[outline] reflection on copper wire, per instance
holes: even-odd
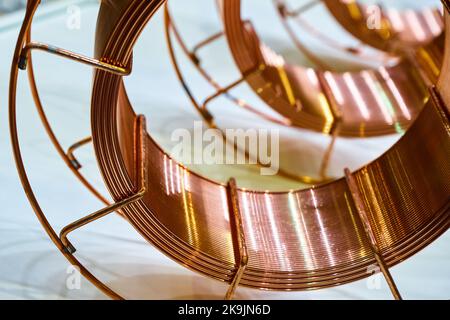
[[[418,18],[413,10],[407,10],[406,13],[406,17],[411,27],[412,32],[416,35],[416,37],[419,41],[423,41],[425,40],[427,36],[424,30],[423,31],[423,27],[418,19]]]
[[[356,84],[354,80],[349,73],[345,72],[343,76],[344,80],[348,86],[349,89],[356,101],[362,116],[367,120],[370,118],[370,114],[369,109],[365,101],[362,97],[360,92],[358,89]]]
[[[411,120],[412,118],[411,114],[408,107],[407,106],[403,97],[384,66],[379,68],[380,73],[386,82],[394,97],[402,111],[402,112],[406,119]]]
[[[271,195],[265,192],[265,203],[267,210],[267,215],[271,231],[271,238],[275,241],[275,245],[277,249],[275,253],[277,256],[277,260],[281,263],[283,270],[292,270],[290,263],[290,259],[286,259],[284,255],[285,251],[284,243],[280,240],[280,232],[277,226],[277,221],[275,217],[273,206],[271,199]]]
[[[330,72],[326,71],[325,73],[324,71],[324,76],[328,83],[333,94],[334,98],[339,105],[343,105],[345,102],[344,96],[343,95],[341,91],[334,78],[334,75]]]
[[[314,189],[311,189],[311,194],[315,212],[317,220],[319,224],[321,236],[321,238],[325,246],[328,257],[331,263],[331,265],[335,265],[334,255],[333,253],[331,244],[329,242],[327,233],[325,227],[324,227],[321,214],[318,208],[319,208],[315,194]]]
[[[390,113],[385,104],[385,102],[381,97],[381,93],[379,90],[380,87],[375,84],[375,80],[371,73],[367,71],[363,71],[362,76],[366,84],[370,90],[377,103],[377,104],[385,119],[387,123],[392,124],[393,124],[393,119]]]
[[[300,243],[300,250],[304,258],[305,262],[307,268],[311,270],[314,268],[314,264],[311,258],[310,248],[311,244],[309,241],[309,237],[307,228],[303,219],[303,215],[300,211],[302,210],[298,205],[297,200],[298,200],[292,191],[288,193],[289,200],[288,198],[289,204],[289,208],[292,219],[293,224],[295,227],[295,232],[298,239]],[[300,222],[299,216],[302,220]]]

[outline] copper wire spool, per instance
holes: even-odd
[[[270,290],[295,290],[314,289],[339,285],[369,276],[366,268],[375,263],[379,264],[396,298],[400,295],[389,273],[389,268],[418,252],[448,229],[450,222],[450,99],[447,81],[450,73],[450,53],[447,49],[438,88],[431,87],[432,96],[407,132],[395,146],[375,161],[354,173],[346,172],[346,178],[306,190],[274,193],[239,189],[233,179],[226,185],[219,184],[188,170],[165,154],[145,131],[145,119],[135,114],[127,97],[122,78],[130,69],[133,47],[146,24],[165,0],[136,1],[103,1],[99,15],[95,59],[89,59],[59,51],[55,52],[96,66],[92,96],[92,130],[95,152],[102,175],[115,203],[64,228],[59,236],[48,222],[33,193],[21,157],[15,117],[16,106],[15,93],[19,65],[24,68],[23,44],[39,1],[30,1],[13,60],[10,86],[10,124],[14,154],[25,191],[44,227],[53,241],[70,262],[80,267],[83,274],[104,292],[115,298],[122,298],[93,276],[74,256],[75,249],[67,239],[68,233],[107,214],[119,210],[143,237],[160,250],[184,266],[205,275],[231,284],[227,297],[231,297],[237,285]],[[450,33],[447,33],[446,46],[450,49]],[[446,12],[446,24],[450,26],[450,13]]]
[[[349,32],[364,43],[384,51],[391,52],[395,52],[403,48],[423,46],[431,42],[434,38],[440,34],[443,29],[443,21],[441,11],[437,8],[425,8],[418,10],[404,10],[393,8],[385,8],[375,4],[371,6],[362,4],[355,0],[350,1],[338,0],[324,0],[323,2],[330,12],[341,25]],[[367,22],[371,19],[370,15],[374,13],[374,8],[378,8],[381,18],[381,29],[369,29]]]
[[[250,22],[241,20],[241,0],[222,0],[224,31],[234,59],[245,80],[264,102],[287,119],[294,126],[330,134],[338,126],[338,135],[346,137],[366,137],[390,134],[404,130],[418,114],[428,96],[426,88],[437,80],[442,58],[442,39],[436,38],[411,56],[401,58],[398,63],[375,70],[366,70],[359,72],[338,73],[292,65],[287,63],[260,40]]]
[[[295,45],[309,60],[322,69],[333,70],[330,65],[307,48],[301,38],[303,33],[308,33],[331,49],[344,52],[356,58],[360,58],[360,63],[364,64],[370,62],[386,63],[394,56],[402,55],[428,45],[433,42],[437,43],[435,38],[440,36],[443,30],[443,20],[442,15],[438,8],[424,8],[420,10],[402,9],[387,7],[378,4],[366,5],[354,0],[350,1],[319,1],[313,0],[305,3],[298,8],[293,9],[287,0],[273,0],[285,29]],[[313,24],[307,21],[303,16],[319,4],[324,4],[337,21],[347,31],[362,43],[354,46],[344,45]],[[367,45],[382,51],[368,54]],[[430,59],[428,50],[420,52],[424,59]],[[438,53],[437,57],[441,56],[443,49],[443,43]],[[294,29],[293,24],[300,28]]]
[[[280,175],[309,184],[315,184],[329,181],[327,170],[337,137],[371,137],[404,132],[416,117],[429,95],[427,88],[437,82],[444,51],[444,35],[440,34],[422,47],[401,51],[399,59],[390,60],[388,64],[377,69],[368,69],[357,72],[333,72],[318,59],[304,46],[300,44],[302,51],[320,68],[309,68],[288,63],[259,39],[258,35],[251,22],[241,18],[241,0],[217,0],[217,5],[223,21],[224,31],[213,35],[195,46],[191,51],[180,34],[174,20],[166,7],[166,32],[172,61],[180,81],[193,104],[208,125],[215,126],[213,113],[209,111],[209,104],[220,96],[226,97],[235,104],[267,120],[287,126],[306,129],[330,135],[331,139],[328,147],[324,154],[319,172],[319,177],[293,174],[286,170],[280,170]],[[225,36],[234,60],[242,75],[240,79],[227,86],[220,85],[202,65],[196,51],[222,36]],[[190,89],[188,79],[183,74],[175,52],[171,34],[199,72],[217,91],[202,102],[197,101]],[[244,99],[234,97],[231,90],[244,82],[248,84],[259,98],[281,116],[282,120],[271,116],[246,103]]]

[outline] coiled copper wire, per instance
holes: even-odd
[[[348,1],[340,0],[324,0],[323,2],[330,12],[341,25],[349,32],[364,43],[381,50],[389,52],[395,52],[402,48],[423,46],[431,42],[434,38],[440,34],[443,29],[444,25],[441,12],[438,8],[425,8],[418,10],[404,10],[393,8],[385,8],[379,5],[372,5],[362,4],[355,0]],[[382,28],[369,28],[368,21],[374,23],[380,23]],[[370,16],[379,13],[380,17]],[[373,9],[379,9],[378,13]],[[375,21],[378,17],[381,21]]]
[[[277,290],[298,290],[334,286],[369,276],[368,267],[376,262],[368,238],[360,220],[347,181],[343,179],[306,190],[276,193],[238,189],[237,196],[240,207],[249,261],[240,284],[250,287]],[[448,83],[439,82],[442,100],[436,90],[421,112],[417,109],[417,119],[400,141],[377,160],[353,174],[375,236],[387,265],[392,266],[409,257],[430,243],[449,228],[450,220],[450,133],[449,118],[443,102],[449,106]],[[148,136],[147,143],[149,189],[143,199],[123,209],[125,216],[141,235],[167,255],[186,267],[218,280],[230,282],[239,267],[235,257],[232,229],[229,214],[228,186],[222,185],[195,174],[172,159]],[[92,128],[95,151],[103,177],[114,199],[118,201],[136,192],[138,186],[135,143],[138,121],[129,102],[121,77],[98,70],[95,74],[92,98]],[[117,2],[103,1],[100,13],[96,57],[129,64],[134,44],[145,25],[164,1],[160,0],[139,1],[123,0]],[[253,63],[245,51],[234,53],[248,63]],[[404,102],[409,106],[419,102],[419,97]],[[386,126],[381,125],[368,131],[386,131]],[[448,79],[449,68],[445,68],[440,79]],[[243,30],[232,30],[236,34],[247,36]],[[112,7],[112,3],[123,4],[119,9]],[[448,56],[443,65],[448,67]],[[349,125],[348,132],[356,129]],[[447,27],[450,18],[447,13]]]
[[[288,120],[295,126],[325,133],[329,133],[339,126],[339,136],[360,137],[383,135],[404,131],[419,113],[429,95],[427,87],[435,83],[439,75],[442,58],[444,35],[434,37],[432,41],[413,51],[404,52],[398,63],[374,70],[340,73],[301,67],[287,63],[284,59],[261,42],[251,23],[241,19],[241,0],[221,0],[221,5],[225,34],[234,59],[244,78],[258,96],[267,104]]]
[[[411,50],[416,50],[433,42],[435,38],[439,36],[443,30],[443,20],[442,15],[437,8],[431,7],[418,10],[396,9],[387,4],[387,7],[378,4],[364,5],[355,0],[349,1],[320,1],[312,0],[293,10],[287,0],[273,0],[281,19],[283,25],[294,44],[315,66],[325,70],[334,70],[334,68],[307,48],[297,30],[292,27],[290,21],[295,22],[303,32],[309,33],[333,50],[338,50],[359,58],[360,63],[375,62],[386,64],[395,56]],[[352,46],[345,45],[322,31],[319,25],[312,24],[302,17],[312,8],[323,3],[337,20],[348,32],[361,41],[360,45]],[[371,54],[365,50],[367,45],[383,50]]]

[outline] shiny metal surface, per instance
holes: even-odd
[[[393,58],[392,53],[381,52],[367,53],[367,46],[363,43],[351,46],[343,43],[328,35],[326,30],[322,30],[321,25],[312,23],[307,20],[307,15],[308,11],[322,3],[321,1],[313,1],[293,10],[287,0],[272,0],[275,6],[284,28],[295,46],[299,51],[313,63],[315,67],[318,67],[324,70],[335,70],[331,65],[308,48],[302,40],[305,32],[309,34],[321,42],[321,44],[331,49],[359,59],[358,62],[364,64],[368,64],[372,62],[385,63]],[[380,26],[381,28],[381,16],[380,18]]]
[[[440,77],[437,83],[437,87],[438,87],[441,93],[444,103],[447,107],[447,115],[450,115],[450,92],[449,88],[450,78],[450,73],[444,72]],[[442,70],[447,71],[445,70],[450,70],[450,55],[445,55],[443,63]],[[444,4],[448,12],[450,12],[450,1],[443,1]],[[450,48],[450,37],[446,37],[445,44],[446,48]],[[450,25],[450,17],[446,14],[445,19],[446,26]]]
[[[373,70],[340,73],[314,69],[288,64],[283,58],[261,42],[251,23],[241,19],[241,0],[222,0],[221,6],[223,14],[224,30],[235,62],[248,83],[260,98],[295,126],[325,133],[330,133],[339,125],[339,136],[359,137],[383,135],[398,132],[402,134],[419,113],[428,96],[427,87],[436,82],[442,62],[443,36],[433,36],[433,41],[402,57],[396,64]]]
[[[134,114],[120,76],[104,70],[95,73],[92,97],[92,129],[95,151],[105,182],[115,201],[112,205],[71,225],[64,231],[70,231],[123,205],[123,213],[129,221],[150,243],[183,265],[215,279],[256,288],[279,290],[298,290],[333,286],[369,276],[368,267],[376,262],[388,268],[406,259],[430,243],[449,228],[450,220],[450,99],[448,83],[450,75],[450,50],[447,49],[437,88],[431,88],[431,97],[410,128],[397,144],[377,160],[352,174],[347,172],[347,178],[306,190],[275,193],[238,189],[232,179],[228,185],[222,185],[191,172],[173,160],[148,136],[144,135],[144,119]],[[164,2],[160,0],[141,1],[135,0],[105,1],[100,10],[95,57],[101,61],[117,61],[129,66],[134,45],[145,25]],[[16,92],[19,62],[39,0],[30,0],[14,53],[10,79],[9,114],[11,138],[18,171],[26,194],[41,223],[56,246],[72,264],[79,267],[82,274],[112,298],[122,298],[96,277],[70,252],[64,242],[65,232],[59,237],[47,219],[34,194],[21,156],[16,115]],[[446,26],[450,27],[450,12],[446,12]],[[450,49],[450,34],[446,33],[446,45]]]
[[[379,5],[368,5],[359,3],[357,0],[324,0],[323,2],[334,17],[347,31],[363,42],[381,50],[391,52],[397,52],[405,48],[422,46],[430,42],[442,32],[444,26],[441,12],[439,8],[425,8],[421,10],[402,10],[394,8],[385,8]],[[367,22],[376,23],[374,13],[380,13],[380,28],[369,28]]]
[[[296,290],[318,288],[337,285],[369,276],[368,267],[375,263],[374,254],[363,226],[360,221],[346,180],[342,179],[335,182],[305,190],[280,193],[267,193],[238,189],[237,194],[249,260],[240,284],[255,288],[281,290]],[[353,174],[364,203],[371,226],[385,262],[390,267],[409,257],[431,242],[449,228],[450,172],[450,131],[449,120],[437,92],[431,90],[434,94],[421,111],[415,111],[417,119],[401,140],[390,150],[375,161]],[[158,147],[151,137],[147,137],[149,190],[142,200],[123,209],[125,215],[138,232],[157,248],[186,267],[218,280],[231,282],[239,267],[235,258],[227,187],[195,174],[173,160]],[[136,116],[132,109],[120,77],[100,71],[96,71],[92,96],[92,126],[94,147],[105,182],[115,200],[119,201],[136,190],[138,184],[135,154]],[[103,2],[100,16],[112,18],[99,21],[102,32],[97,34],[98,43],[107,43],[105,48],[97,47],[96,58],[106,57],[126,64],[131,58],[133,45],[147,22],[164,1],[130,1],[127,9],[121,12]],[[235,53],[244,61],[252,62],[245,50]],[[113,17],[120,17],[116,26],[109,24]],[[441,83],[441,91],[448,91],[448,84]],[[446,78],[449,70],[444,68],[442,79]]]

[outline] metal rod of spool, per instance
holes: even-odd
[[[187,47],[174,23],[169,11],[168,4],[164,5],[165,17],[165,25],[166,41],[169,48],[170,58],[179,80],[194,106],[208,125],[213,128],[217,128],[212,113],[208,110],[207,105],[215,99],[222,95],[241,107],[271,122],[285,126],[291,126],[290,120],[286,118],[281,120],[272,117],[254,108],[241,99],[234,97],[229,91],[233,88],[239,85],[254,73],[263,71],[265,66],[260,66],[250,71],[240,79],[228,86],[224,88],[217,83],[197,62],[196,58],[192,54]],[[181,72],[175,53],[170,33],[172,31],[176,40],[184,53],[190,60],[199,73],[216,89],[216,93],[207,98],[201,106],[194,97]],[[324,155],[319,172],[320,179],[316,179],[306,176],[297,176],[289,173],[283,170],[279,171],[280,175],[289,179],[296,181],[301,181],[302,183],[313,184],[325,183],[330,180],[326,175],[330,160],[339,132],[341,117],[340,112],[331,104],[331,111],[335,119],[331,132],[331,140]],[[244,23],[251,25],[251,21],[245,19]],[[241,152],[234,143],[234,148],[239,152]],[[246,154],[247,158],[250,155]]]
[[[131,72],[131,68],[124,67],[121,63],[106,61],[106,62],[89,57],[61,48],[56,47],[52,45],[36,42],[30,42],[25,45],[22,50],[18,64],[20,69],[25,70],[27,67],[27,58],[30,51],[35,50],[39,50],[62,57],[74,61],[82,63],[98,69],[122,76],[128,76]]]
[[[164,6],[165,20],[165,34],[166,40],[169,50],[170,59],[174,68],[176,75],[194,107],[199,113],[207,125],[211,128],[220,129],[221,134],[224,142],[232,144],[236,151],[243,152],[242,150],[237,147],[236,143],[232,143],[226,139],[223,130],[217,127],[214,121],[214,116],[206,109],[201,106],[194,96],[182,72],[176,56],[171,35],[171,30],[174,35],[176,40],[180,45],[185,55],[190,59],[194,66],[200,73],[217,91],[221,90],[221,86],[214,81],[201,66],[195,63],[190,55],[186,45],[182,39],[176,27],[173,23],[169,12],[167,4]],[[228,92],[223,93],[223,95],[230,100],[239,106],[259,116],[268,121],[287,126],[291,126],[290,121],[286,118],[282,120],[277,119],[258,110],[248,104],[242,100],[235,97]],[[290,173],[280,168],[279,175],[281,176],[294,181],[309,184],[316,184],[328,182],[330,179],[317,179],[307,176],[298,176]],[[259,160],[258,162],[258,166],[264,167]],[[250,156],[247,151],[244,156],[248,157]]]
[[[175,51],[171,34],[171,30],[174,35],[177,41],[180,45],[184,53],[194,62],[194,66],[198,68],[200,66],[192,60],[192,57],[184,42],[182,41],[177,29],[173,24],[170,15],[167,2],[164,6],[164,14],[165,34],[166,42],[168,46],[169,52],[169,56],[173,66],[176,74],[183,88],[190,100],[194,107],[198,112],[205,122],[211,127],[215,127],[214,118],[208,111],[201,108],[200,103],[196,99],[192,91],[185,80],[176,57]]]
[[[74,153],[75,151],[83,146],[88,144],[92,142],[92,136],[88,137],[76,142],[69,147],[67,152],[67,156],[70,160],[75,168],[78,170],[82,168],[82,166],[81,164],[75,156]]]
[[[314,63],[322,69],[332,70],[331,66],[327,65],[322,59],[305,47],[294,30],[286,19],[293,19],[300,27],[310,34],[315,37],[324,44],[329,47],[335,49],[363,58],[364,57],[370,58],[372,60],[377,60],[384,61],[386,58],[381,54],[370,55],[362,52],[362,48],[364,45],[350,47],[340,43],[314,27],[302,18],[300,16],[304,11],[297,13],[288,10],[285,2],[281,0],[273,0],[276,7],[277,7],[282,24],[296,47],[303,53]],[[323,3],[319,0],[318,0],[315,4]],[[307,11],[313,7],[306,7]]]
[[[246,244],[238,196],[236,182],[234,178],[231,178],[228,183],[227,187],[227,191],[229,202],[229,206],[230,222],[233,245],[235,257],[235,261],[237,265],[237,269],[225,297],[226,300],[232,300],[233,297],[248,264],[248,252]]]
[[[367,213],[366,208],[363,201],[355,178],[351,172],[347,167],[344,171],[346,179],[352,198],[357,210],[359,219],[363,226],[367,237],[369,241],[372,251],[378,264],[393,295],[396,300],[403,300],[393,278],[386,263],[384,259],[381,251],[378,244],[369,219]]]
[[[197,53],[200,49],[207,45],[208,45],[224,36],[224,32],[222,31],[220,31],[208,37],[200,42],[194,46],[191,52],[191,54],[196,60],[199,64],[200,60],[198,58]]]
[[[345,45],[339,42],[335,39],[317,29],[312,25],[304,19],[300,17],[295,17],[294,21],[298,26],[308,32],[315,37],[325,45],[333,49],[339,50],[349,54],[361,57],[370,57],[364,53],[363,54],[364,45],[361,43],[351,46]],[[380,57],[375,55],[376,56],[369,56],[372,58],[380,60]],[[290,28],[289,24],[286,25]]]
[[[253,70],[249,71],[246,75],[244,75],[239,79],[224,87],[216,91],[216,93],[212,94],[212,95],[205,99],[202,105],[202,109],[207,110],[207,105],[211,103],[214,100],[218,98],[223,95],[227,94],[230,90],[240,85],[245,81],[246,81],[248,77],[257,73],[261,72],[262,68],[262,67],[259,66]]]
[[[283,12],[286,16],[293,17],[300,15],[301,15],[306,12],[313,8],[317,5],[323,2],[321,1],[323,0],[312,0],[302,5],[298,8],[293,10],[287,10],[285,6],[281,4],[279,4],[280,11],[281,10],[283,9]]]
[[[204,68],[200,66],[198,58],[194,52],[189,51],[186,44],[180,34],[169,13],[168,5],[164,5],[165,17],[165,23],[166,41],[169,48],[170,58],[176,72],[178,78],[194,106],[208,124],[209,125],[216,126],[213,122],[214,119],[211,113],[207,110],[201,107],[199,103],[195,100],[187,83],[182,75],[178,62],[176,58],[173,44],[170,35],[170,30],[174,35],[175,39],[180,46],[183,52],[189,59],[196,69],[207,82],[217,91],[223,90],[222,88]],[[281,120],[263,112],[258,110],[240,98],[235,97],[228,91],[223,93],[224,96],[235,104],[255,114],[268,121],[289,127],[291,124],[290,120],[286,118]],[[210,37],[215,39],[215,36]],[[196,45],[197,48],[200,45]]]
[[[325,181],[329,179],[327,175],[331,158],[338,138],[339,136],[339,132],[341,124],[341,123],[340,119],[339,121],[335,122],[334,128],[332,131],[332,135],[331,140],[328,145],[323,156],[322,161],[319,172],[321,179]]]
[[[213,116],[209,111],[201,108],[199,103],[195,101],[187,84],[187,83],[182,75],[178,62],[175,56],[174,47],[169,33],[172,31],[176,40],[183,52],[188,58],[199,73],[214,89],[219,90],[222,88],[204,68],[199,63],[199,58],[192,53],[187,47],[169,13],[168,7],[166,3],[165,8],[165,24],[166,40],[169,50],[171,62],[176,72],[178,78],[193,104],[194,106],[208,124],[213,122]],[[270,122],[286,126],[291,126],[290,120],[286,118],[278,119],[257,109],[242,99],[236,97],[229,92],[225,92],[224,96],[235,104]]]
[[[281,18],[285,28],[295,45],[300,42],[299,38],[286,20],[290,18],[297,23],[300,27],[323,43],[325,46],[362,58],[366,58],[373,61],[387,62],[390,56],[386,53],[376,53],[372,54],[363,52],[364,48],[368,47],[366,43],[361,42],[360,44],[353,46],[348,46],[339,42],[313,26],[301,17],[301,14],[296,14],[294,10],[288,10],[285,0],[273,0]],[[323,3],[323,0],[318,0],[317,4],[319,3]],[[304,48],[298,48],[302,51]],[[307,8],[308,11],[311,8]],[[299,13],[304,13],[304,11]]]
[[[116,202],[104,208],[78,220],[64,227],[60,233],[60,239],[65,246],[65,250],[72,255],[76,250],[67,238],[68,234],[84,226],[110,214],[116,211],[124,208],[142,199],[148,189],[147,168],[147,161],[146,142],[145,137],[146,133],[145,124],[145,116],[138,116],[136,122],[137,120],[136,149],[137,174],[136,181],[138,186],[138,191],[134,194],[122,200]]]
[[[40,3],[40,0],[28,0],[23,21],[17,40],[12,61],[9,84],[9,115],[10,135],[13,153],[18,173],[20,179],[25,193],[36,216],[51,240],[71,264],[79,269],[80,273],[106,295],[114,299],[124,299],[101,281],[94,275],[72,254],[66,251],[64,245],[52,226],[49,222],[38,201],[35,195],[27,174],[22,156],[20,141],[18,134],[17,121],[17,104],[16,97],[19,72],[18,66],[21,59],[21,53],[31,27],[34,15]]]
[[[169,12],[168,3],[166,3],[164,7],[165,13],[165,23],[166,33],[168,28],[170,28],[174,34],[177,41],[180,46],[185,54],[197,68],[199,70],[203,68],[199,68],[200,60],[197,54],[199,50],[208,45],[216,41],[225,35],[223,31],[220,31],[206,38],[198,43],[194,45],[192,50],[188,49],[179,32],[177,28],[174,24]],[[217,84],[212,79],[211,84]],[[168,43],[170,47],[172,43]]]
[[[277,6],[281,19],[282,24],[297,48],[309,61],[317,67],[323,70],[332,70],[332,67],[325,62],[323,60],[310,50],[307,47],[296,35],[294,31],[290,26],[286,18],[290,16],[286,14],[286,6]]]
[[[141,199],[145,193],[145,190],[125,199],[112,204],[111,205],[91,214],[76,221],[64,227],[60,233],[61,240],[65,247],[66,251],[72,254],[77,250],[74,247],[67,238],[68,234],[84,226],[121,209]]]
[[[66,153],[51,126],[43,106],[37,86],[34,71],[33,61],[31,51],[27,57],[27,71],[29,83],[34,102],[40,118],[46,132],[51,142],[60,156],[68,167],[81,183],[100,201],[105,205],[109,205],[110,204],[109,200],[98,191],[79,170],[80,163],[74,162]],[[25,39],[24,43],[30,43],[31,39],[31,24],[26,33]]]
[[[321,72],[317,72],[317,77],[319,81],[320,86],[325,95],[326,99],[328,102],[329,108],[333,117],[333,123],[329,133],[332,135],[331,140],[324,154],[322,162],[320,169],[320,176],[323,180],[327,180],[327,173],[332,154],[334,150],[335,145],[338,138],[342,123],[342,112],[339,108],[335,98],[329,85],[324,76]]]

